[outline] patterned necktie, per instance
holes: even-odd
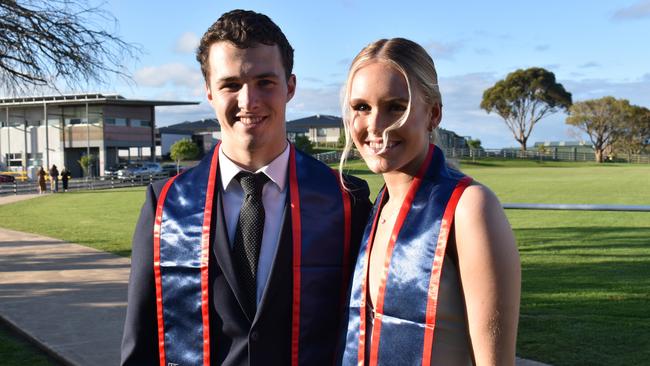
[[[236,177],[240,183],[244,191],[245,195],[239,216],[239,220],[237,225],[233,250],[234,257],[237,273],[246,296],[247,304],[245,305],[249,314],[253,318],[256,311],[257,299],[257,289],[256,278],[259,255],[263,234],[265,215],[262,199],[262,191],[264,184],[270,179],[263,173],[258,173],[240,172]]]

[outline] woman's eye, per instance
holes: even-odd
[[[396,104],[392,104],[389,106],[389,110],[392,112],[403,112],[408,108],[404,105],[395,103]]]

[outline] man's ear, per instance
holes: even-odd
[[[287,94],[287,98],[286,102],[288,103],[293,97],[295,93],[296,87],[296,78],[295,74],[291,74],[287,81],[287,85],[288,89]]]
[[[209,100],[207,101],[212,101],[213,97],[212,94],[211,89],[208,82],[206,82],[205,84],[206,98]]]

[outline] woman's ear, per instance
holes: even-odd
[[[429,132],[433,131],[433,129],[437,128],[441,120],[442,116],[442,111],[441,104],[439,103],[435,103],[431,108],[429,121],[428,122],[428,130]]]

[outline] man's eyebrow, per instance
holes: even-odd
[[[274,72],[263,72],[265,73],[258,74],[252,77],[254,79],[277,78],[275,79],[279,78],[278,74]],[[216,80],[217,83],[223,83],[236,82],[241,81],[241,77],[233,76],[226,76]]]

